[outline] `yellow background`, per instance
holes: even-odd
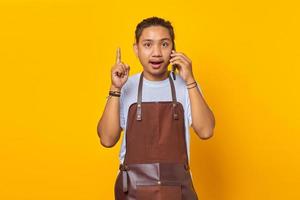
[[[299,77],[300,55],[299,24],[300,14],[298,1],[237,1],[182,1],[178,0],[166,1],[159,0],[143,1],[24,0],[2,0],[0,4],[0,65],[1,119],[0,134],[0,199],[20,199],[24,200],[45,199],[70,199],[74,200],[97,199],[113,199],[113,186],[118,167],[118,157],[120,142],[114,148],[108,149],[101,147],[96,131],[96,126],[104,108],[110,83],[110,69],[115,60],[116,47],[122,47],[122,60],[131,66],[131,74],[140,72],[142,68],[132,49],[135,27],[142,19],[152,16],[158,16],[171,20],[175,29],[177,50],[185,53],[192,59],[194,75],[201,86],[204,96],[216,116],[216,127],[214,137],[208,140],[200,140],[192,131],[191,156],[191,164],[195,187],[201,200],[259,200],[300,199],[300,162]]]

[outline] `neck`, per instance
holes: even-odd
[[[161,74],[151,74],[147,72],[144,70],[143,73],[143,77],[144,75],[145,79],[152,81],[161,81],[167,79],[169,74],[168,71],[166,71]]]

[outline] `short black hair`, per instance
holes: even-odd
[[[173,44],[174,45],[175,36],[173,26],[172,26],[170,21],[165,20],[165,19],[153,16],[142,20],[136,27],[135,33],[135,37],[136,43],[138,43],[143,30],[145,28],[152,26],[161,26],[167,28],[171,37]]]

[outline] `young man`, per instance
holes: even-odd
[[[122,129],[124,133],[120,154],[120,170],[115,183],[115,200],[144,200],[148,199],[155,200],[162,199],[183,200],[194,200],[198,198],[193,186],[189,164],[190,138],[189,129],[191,125],[199,137],[204,140],[212,137],[215,124],[214,116],[203,98],[200,88],[194,78],[191,60],[183,53],[175,51],[174,34],[173,28],[170,22],[157,17],[152,17],[143,20],[136,26],[134,50],[143,67],[143,71],[129,77],[130,66],[121,61],[120,49],[117,50],[116,62],[111,71],[111,87],[105,109],[97,128],[101,143],[104,147],[113,147],[119,139]],[[173,77],[168,69],[169,64],[177,67],[178,73]]]

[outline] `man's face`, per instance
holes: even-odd
[[[151,26],[144,29],[143,30],[139,40],[139,44],[134,44],[134,48],[135,52],[144,68],[145,73],[147,73],[153,76],[160,76],[166,72],[169,64],[170,55],[172,50],[173,45],[171,37],[167,28],[160,26]]]

